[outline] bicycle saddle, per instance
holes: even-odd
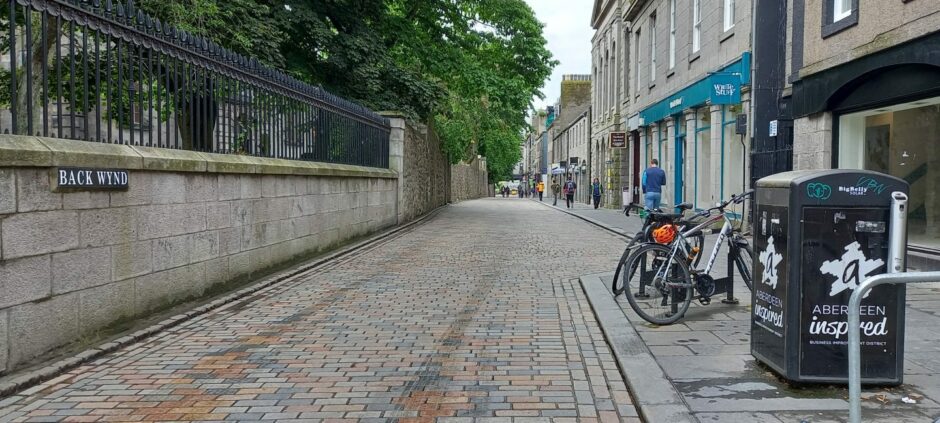
[[[690,210],[694,207],[692,203],[685,202],[678,205],[675,208],[682,211]]]

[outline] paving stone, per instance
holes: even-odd
[[[563,421],[554,419],[621,418],[627,421],[637,415],[577,277],[582,274],[600,272],[613,267],[624,241],[580,221],[530,202],[488,199],[452,205],[425,224],[259,292],[75,370],[76,378],[44,386],[13,405],[15,412],[55,413],[69,403],[93,416],[128,409],[133,420],[317,421],[321,419],[357,419],[361,421],[407,421],[415,419],[461,422]],[[194,267],[190,265],[132,279],[136,311],[174,300],[166,295],[171,285],[201,286],[219,266]],[[274,202],[299,189],[293,178],[266,179],[264,191]],[[323,201],[353,201],[333,192],[342,189],[341,179],[312,187],[327,192]],[[264,260],[265,250],[278,245],[241,253],[247,260]],[[236,193],[230,181],[218,184],[226,199]],[[158,222],[172,205],[150,206]],[[275,212],[257,203],[251,207],[259,213]],[[322,228],[337,224],[342,216],[334,215]],[[236,254],[229,262],[228,272],[235,273]],[[112,399],[123,390],[123,402]]]

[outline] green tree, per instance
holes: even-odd
[[[453,163],[481,154],[487,156],[490,176],[493,180],[505,178],[519,159],[518,139],[526,128],[525,114],[534,96],[541,96],[539,89],[555,64],[546,48],[541,25],[530,8],[521,0],[331,0],[312,2],[290,2],[282,7],[270,1],[287,37],[282,53],[292,74],[376,109],[401,111],[419,120],[434,120],[439,130],[445,150]]]

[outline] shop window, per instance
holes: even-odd
[[[933,249],[940,249],[940,147],[940,97],[927,99],[839,116],[838,122],[838,168],[873,170],[906,180],[910,185],[908,224],[909,223],[909,243]]]
[[[824,39],[842,31],[857,24],[859,11],[859,0],[824,0],[822,3],[823,7],[822,16],[822,29],[821,34]]]
[[[711,114],[707,107],[697,110],[698,123],[695,133],[694,160],[693,165],[696,172],[696,180],[693,187],[695,191],[696,208],[710,208],[716,201],[713,188],[718,184],[717,178],[712,177],[713,150],[711,141],[710,118]]]

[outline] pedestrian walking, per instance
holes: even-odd
[[[599,207],[601,197],[603,193],[603,188],[598,178],[595,177],[591,186],[591,193],[592,193],[594,209],[598,209]]]
[[[543,200],[544,186],[544,182],[540,181],[537,186],[537,190],[540,203]]]
[[[661,204],[662,188],[666,183],[666,176],[664,171],[658,167],[658,159],[652,159],[650,163],[650,167],[644,171],[642,181],[645,203],[645,207],[650,210],[655,210],[659,208]]]
[[[571,178],[571,176],[568,176],[565,185],[566,207],[570,209],[575,202],[574,197],[577,189],[577,185]]]
[[[557,180],[557,178],[553,178],[553,182],[551,186],[552,193],[553,197],[553,206],[557,206],[557,202],[561,189],[561,187]]]

